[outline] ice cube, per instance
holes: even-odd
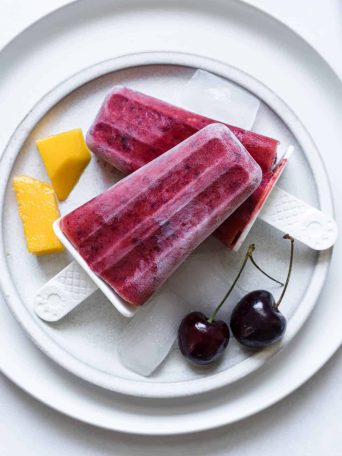
[[[186,307],[178,295],[174,294],[167,284],[153,297],[150,302],[142,307],[123,329],[119,340],[118,351],[121,362],[129,369],[143,376],[149,376],[161,363],[165,358],[171,349],[177,335],[178,326],[186,311]]]
[[[185,86],[180,95],[179,105],[187,109],[211,118],[246,129],[251,129],[254,123],[260,104],[259,100],[247,90],[230,81],[203,70],[197,70]]]

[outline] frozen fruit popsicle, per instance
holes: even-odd
[[[148,164],[122,180],[108,190],[62,218],[59,226],[92,270],[108,283],[124,300],[135,305],[142,305],[200,243],[207,237],[239,206],[243,203],[260,184],[262,174],[259,166],[227,127],[221,124],[211,124]]]
[[[166,151],[205,126],[215,121],[172,105],[160,100],[122,86],[115,87],[106,98],[96,118],[87,135],[87,143],[90,149],[100,157],[125,173],[130,173]],[[263,179],[260,187],[229,220],[225,221],[222,227],[215,235],[228,247],[234,249],[238,248],[257,212],[257,208],[264,202],[271,190],[276,179],[273,178],[273,169],[277,157],[276,152],[278,141],[258,134],[235,127],[229,127],[262,168],[263,174]]]
[[[94,122],[87,133],[86,139],[88,146],[95,154],[126,174],[130,173],[157,157],[206,126],[217,121],[188,111],[147,95],[122,86],[118,86],[113,88],[105,100]],[[249,131],[227,125],[265,172],[271,171],[276,161],[277,140]]]

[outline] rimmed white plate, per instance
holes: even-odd
[[[240,21],[241,20],[241,16],[238,16],[234,18],[238,20]],[[244,11],[242,10],[241,12],[239,9],[239,13],[242,14],[243,14]],[[223,9],[219,11],[223,12],[224,11],[224,7],[222,7]],[[108,10],[105,10],[106,14],[108,13]],[[26,100],[22,103],[25,104]],[[125,8],[122,6],[121,4],[121,8]],[[205,13],[207,13],[207,10],[205,10]],[[241,45],[241,40],[239,42]],[[217,423],[217,422],[215,419],[214,421]],[[70,13],[70,10],[67,12]],[[234,55],[235,56],[236,56],[235,52]],[[235,8],[234,11],[236,12]],[[224,38],[227,39],[227,37]],[[326,74],[323,75],[326,76]],[[189,429],[189,427],[186,428]],[[260,21],[260,16],[259,19]],[[51,84],[51,79],[50,82]],[[251,63],[253,63],[252,61]],[[269,76],[268,74],[267,76]],[[90,12],[91,14],[91,11]],[[234,41],[235,43],[235,40]],[[232,54],[233,56],[233,53]],[[254,72],[253,73],[254,75]]]
[[[289,342],[300,328],[312,309],[325,279],[332,251],[325,251],[317,254],[302,246],[297,248],[300,259],[296,272],[297,286],[290,289],[283,308],[288,320],[286,335],[280,344],[254,354],[235,347],[237,353],[233,362],[228,352],[221,365],[209,370],[200,371],[189,368],[176,349],[171,361],[164,363],[163,368],[147,379],[131,373],[121,363],[116,352],[121,330],[125,322],[110,306],[100,293],[89,298],[86,307],[78,309],[75,318],[67,317],[58,324],[47,324],[37,319],[32,310],[33,294],[56,272],[68,265],[69,257],[60,254],[37,259],[26,252],[12,188],[12,176],[23,174],[45,179],[44,168],[34,146],[35,140],[66,129],[82,126],[84,130],[90,125],[104,96],[113,85],[123,84],[168,99],[168,95],[186,82],[197,67],[213,72],[247,88],[262,101],[257,124],[258,129],[272,131],[285,149],[292,143],[297,151],[279,185],[318,205],[324,212],[332,213],[332,202],[328,182],[320,157],[307,132],[287,106],[272,92],[253,78],[230,66],[208,59],[187,54],[167,52],[131,54],[95,65],[70,78],[48,94],[29,113],[13,135],[2,157],[0,176],[0,204],[3,208],[1,245],[0,268],[1,285],[7,297],[7,301],[17,318],[40,348],[59,364],[85,380],[120,393],[150,397],[175,397],[203,393],[231,383],[257,369],[270,357]],[[67,201],[59,206],[66,213],[110,186],[119,177],[110,168],[102,166],[95,159]],[[248,236],[266,253],[267,268],[284,270],[279,262],[286,264],[287,259],[278,232],[257,223]],[[227,252],[222,273],[232,280],[237,264],[237,253]],[[211,269],[211,263],[203,256],[202,260]],[[29,276],[31,281],[23,283],[22,278]],[[275,251],[269,256],[270,243]],[[250,287],[250,281],[246,279],[246,287]],[[209,280],[208,286],[215,286]],[[193,289],[191,281],[188,286]]]

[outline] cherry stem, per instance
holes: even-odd
[[[287,234],[282,238],[290,240],[291,244],[291,248],[289,264],[288,272],[285,284],[281,294],[275,306],[276,310],[279,306],[284,296],[289,283],[290,278],[292,270],[294,253],[294,238],[288,234]]]
[[[245,258],[241,267],[234,281],[224,297],[213,313],[208,319],[208,323],[213,323],[218,312],[223,305],[235,286],[241,275],[245,267],[248,260],[252,255],[255,249],[255,244],[251,244],[248,248]]]
[[[270,275],[263,270],[255,261],[252,254],[251,253],[250,257],[249,257],[253,265],[263,274],[271,280],[277,283],[281,286],[284,286],[284,283],[281,282]]]

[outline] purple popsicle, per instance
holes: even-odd
[[[157,290],[196,247],[207,237],[238,207],[243,203],[260,184],[262,173],[260,167],[226,126],[219,124],[211,124],[180,144],[125,178],[103,193],[61,219],[61,228],[92,270],[104,280],[126,301],[135,305],[142,305]]]

